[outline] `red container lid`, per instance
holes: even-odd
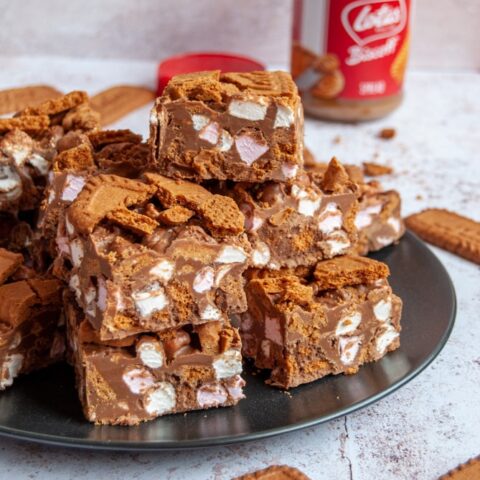
[[[188,53],[170,57],[160,63],[158,67],[157,76],[157,94],[160,95],[168,82],[175,75],[199,71],[216,70],[220,70],[223,72],[245,72],[265,69],[264,65],[251,58],[244,56],[226,53],[208,52],[202,52],[200,53]]]

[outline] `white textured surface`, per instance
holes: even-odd
[[[480,355],[479,348],[480,274],[477,266],[438,249],[433,249],[449,270],[457,290],[459,304],[457,322],[448,344],[435,362],[411,383],[373,406],[328,424],[250,444],[188,452],[135,454],[121,453],[96,453],[39,446],[0,438],[0,478],[66,479],[82,478],[86,480],[131,478],[173,480],[189,478],[203,480],[228,480],[237,475],[273,464],[283,463],[298,467],[314,479],[396,480],[431,479],[480,452]],[[372,159],[393,165],[396,173],[387,183],[398,188],[404,199],[404,212],[411,213],[427,206],[447,207],[480,220],[480,74],[435,74],[413,73],[409,77],[407,101],[395,114],[382,121],[356,126],[350,126],[309,121],[306,128],[307,143],[321,160],[327,160],[334,153],[343,161],[358,162]],[[118,81],[148,84],[152,82],[154,65],[148,63],[82,62],[40,59],[34,61],[1,59],[3,68],[0,74],[0,87],[43,80],[64,89],[84,87],[92,93]],[[146,133],[148,111],[145,107],[118,124]],[[397,137],[391,141],[378,140],[375,135],[383,125],[397,128]],[[341,136],[340,144],[332,141]]]

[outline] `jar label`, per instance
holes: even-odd
[[[385,97],[397,94],[401,90],[408,57],[409,39],[408,31],[409,23],[410,0],[295,0],[292,57],[292,74],[302,93],[308,92],[314,97],[322,99],[361,99]]]

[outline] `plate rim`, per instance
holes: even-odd
[[[432,257],[443,271],[451,294],[452,304],[448,326],[435,348],[426,360],[385,389],[363,400],[337,410],[323,416],[298,422],[284,426],[266,429],[258,432],[227,435],[211,438],[187,440],[144,441],[140,442],[125,440],[103,440],[79,439],[57,435],[30,432],[0,425],[0,437],[10,438],[22,441],[45,445],[86,450],[109,451],[129,451],[133,452],[189,450],[251,442],[297,431],[325,423],[350,414],[369,406],[390,395],[415,378],[425,370],[438,356],[445,346],[453,330],[456,319],[458,302],[453,282],[445,266],[438,257],[427,244],[411,231],[407,230],[404,237],[410,237],[421,245]]]

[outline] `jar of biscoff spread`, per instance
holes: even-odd
[[[402,100],[404,76],[408,57],[409,43],[410,0],[294,0],[294,14],[291,71],[300,91],[306,112],[317,117],[331,120],[355,122],[383,117],[399,106]]]

